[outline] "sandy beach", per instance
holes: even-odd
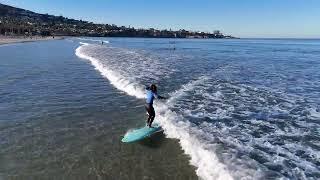
[[[31,38],[29,37],[10,36],[0,36],[0,45],[6,44],[17,43],[21,43],[30,42],[39,41],[52,40],[63,39],[63,37],[54,37],[54,38],[50,36],[51,37],[47,37],[35,36]]]

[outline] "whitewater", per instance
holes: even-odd
[[[165,91],[170,98],[165,101],[159,101],[155,102],[156,116],[155,121],[162,126],[167,138],[178,139],[182,149],[190,158],[190,164],[196,167],[196,174],[202,179],[262,179],[269,177],[287,179],[300,179],[317,178],[319,174],[320,157],[319,128],[319,103],[315,89],[320,88],[319,73],[304,79],[304,74],[296,69],[286,68],[287,73],[279,73],[285,68],[276,64],[277,63],[286,64],[282,61],[278,62],[268,61],[261,65],[261,61],[257,60],[262,55],[257,53],[251,61],[245,63],[233,54],[230,54],[230,47],[237,51],[238,44],[227,44],[222,48],[220,42],[213,45],[217,49],[211,49],[206,43],[192,42],[180,42],[181,52],[175,52],[165,47],[167,42],[151,43],[151,47],[142,47],[135,44],[131,47],[114,46],[110,43],[106,45],[93,44],[99,40],[92,39],[92,44],[80,42],[80,46],[75,50],[75,54],[82,59],[88,60],[95,69],[117,89],[131,96],[141,99],[145,99],[145,86],[151,83],[155,83],[159,85],[160,92]],[[292,72],[296,72],[301,77],[296,81],[303,82],[299,89],[289,80],[293,78]],[[251,47],[234,53],[244,55],[243,59],[250,58],[246,53]],[[199,48],[192,48],[192,43],[199,43]],[[295,62],[298,67],[305,66],[300,62]],[[319,64],[314,67],[307,67],[313,72]],[[199,61],[199,57],[204,58]]]

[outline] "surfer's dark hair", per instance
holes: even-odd
[[[151,91],[156,92],[157,90],[157,86],[155,84],[151,84],[150,89]]]

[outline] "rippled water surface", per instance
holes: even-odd
[[[21,44],[0,47],[1,64],[0,69],[0,147],[0,177],[46,177],[51,176],[59,178],[162,179],[316,179],[320,177],[320,40],[267,39],[219,40],[176,40],[172,39],[96,38],[71,38],[67,40]],[[144,104],[144,88],[151,83],[156,83],[160,93],[168,97],[166,101],[157,101],[155,105],[157,116],[155,121],[163,126],[164,132],[144,142],[132,144],[122,144],[119,139],[129,130],[143,125],[145,117]]]

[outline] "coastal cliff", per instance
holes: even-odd
[[[13,36],[19,35],[26,36],[86,36],[109,37],[138,37],[161,38],[233,38],[235,37],[225,35],[217,30],[213,31],[212,33],[197,31],[190,31],[182,29],[177,31],[169,30],[160,30],[152,28],[148,29],[135,29],[134,27],[118,26],[114,24],[98,24],[86,21],[72,19],[61,16],[57,16],[37,13],[27,10],[6,5],[0,3],[0,35]]]

